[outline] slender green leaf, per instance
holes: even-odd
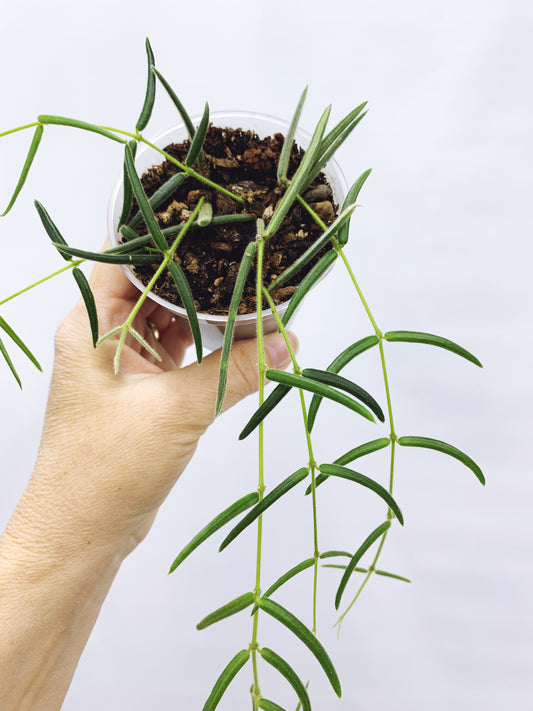
[[[379,343],[377,336],[373,335],[359,340],[342,351],[327,368],[328,372],[338,373],[352,360],[357,356]],[[310,433],[314,424],[318,409],[322,400],[322,396],[315,395],[312,400],[309,408],[308,417],[308,426]]]
[[[5,320],[0,316],[0,328],[2,328],[35,366],[38,370],[42,372],[41,366],[36,358],[30,350],[22,340]]]
[[[382,423],[385,419],[384,414],[381,408],[375,399],[365,390],[348,379],[330,371],[309,368],[302,371],[302,375],[344,391],[352,395],[368,406],[371,410]]]
[[[371,172],[371,168],[362,174],[355,182],[350,189],[347,194],[343,204],[343,208],[348,205],[355,203],[362,187]],[[340,245],[343,246],[347,244],[349,236],[349,231],[350,221],[348,221],[338,230],[337,239]]]
[[[279,484],[261,500],[241,520],[228,534],[220,546],[219,551],[221,551],[241,533],[246,528],[252,523],[267,509],[280,498],[305,478],[308,474],[307,468],[303,467],[290,475]]]
[[[263,647],[260,652],[263,659],[277,670],[289,683],[293,688],[301,703],[303,711],[311,711],[311,706],[308,694],[304,685],[296,673],[288,663],[276,653],[267,647]]]
[[[389,446],[390,444],[390,438],[386,437],[382,437],[362,444],[343,455],[335,460],[334,463],[343,466],[359,458]]]
[[[81,293],[88,315],[92,339],[93,347],[96,347],[98,340],[98,320],[95,300],[92,291],[85,275],[79,268],[75,267],[72,271],[72,273]]]
[[[197,361],[199,364],[202,360],[203,352],[202,338],[193,296],[187,280],[180,266],[173,259],[168,263],[168,267],[186,311],[195,346]]]
[[[397,517],[399,522],[403,525],[404,521],[403,516],[399,507],[395,500],[387,490],[377,482],[366,476],[346,467],[335,464],[321,464],[318,469],[325,474],[330,476],[334,476],[352,481],[370,489],[384,500]]]
[[[402,446],[420,447],[435,450],[444,453],[457,459],[470,468],[483,486],[485,483],[485,478],[479,466],[466,454],[457,448],[447,443],[440,440],[425,437],[415,436],[403,436],[398,439],[398,443]]]
[[[147,83],[144,103],[139,118],[136,125],[136,131],[139,132],[143,131],[147,124],[151,116],[155,99],[155,76],[152,68],[155,63],[154,55],[148,38],[146,38],[146,47],[148,71],[147,76]]]
[[[254,600],[254,594],[251,592],[247,592],[222,606],[205,617],[197,624],[197,629],[202,630],[215,623],[232,615],[237,613],[253,604]]]
[[[297,274],[335,235],[337,231],[349,218],[356,205],[351,205],[341,212],[341,213],[336,219],[306,251],[299,257],[269,285],[268,290],[271,291],[277,288]]]
[[[421,332],[403,331],[392,331],[384,334],[385,341],[394,342],[406,342],[427,344],[439,347],[448,350],[457,354],[468,360],[478,366],[483,367],[480,361],[471,353],[459,345],[448,339],[435,335]]]
[[[291,152],[295,134],[300,118],[304,103],[306,98],[308,87],[306,86],[300,97],[292,119],[287,132],[279,159],[277,171],[277,178],[279,182],[283,182],[286,178],[289,165]]]
[[[222,697],[232,680],[249,659],[250,653],[249,649],[243,649],[233,657],[224,669],[218,678],[208,698],[203,707],[203,711],[213,711],[217,706]]]
[[[332,158],[353,130],[364,117],[367,113],[365,112],[351,122],[325,151],[322,148],[313,166],[309,172],[305,188],[307,188],[323,169],[331,158]],[[324,140],[325,143],[327,137]]]
[[[322,667],[334,690],[339,697],[341,696],[341,686],[336,671],[330,658],[324,648],[312,632],[297,618],[285,608],[268,598],[260,598],[258,605],[262,610],[276,619],[290,630],[306,645],[316,658]]]
[[[181,551],[175,559],[170,568],[169,573],[171,573],[202,543],[231,520],[258,502],[260,495],[256,492],[252,492],[238,500],[225,509],[214,518],[197,534],[193,538]]]
[[[120,231],[121,226],[125,224],[131,210],[133,199],[133,192],[130,179],[128,175],[126,166],[124,160],[123,175],[123,203],[118,225]],[[127,144],[130,148],[134,159],[135,159],[138,144],[136,140],[132,140]]]
[[[165,251],[168,246],[155,217],[136,171],[132,152],[128,146],[125,147],[125,162],[126,168],[132,187],[133,191],[149,232],[158,248]]]
[[[105,251],[106,253],[111,254],[127,252],[133,252],[137,249],[145,246],[152,242],[152,238],[150,234],[138,236],[137,233],[126,225],[122,225],[119,230],[120,234],[124,237],[124,241]]]
[[[89,131],[99,134],[123,144],[127,144],[127,140],[121,138],[111,131],[94,124],[89,123],[75,119],[64,117],[42,114],[37,117],[38,122],[42,124],[62,125]]]
[[[270,394],[253,414],[239,435],[239,440],[246,438],[265,418],[285,396],[290,390],[290,386],[278,384]]]
[[[215,413],[217,416],[222,408],[227,381],[227,377],[231,347],[232,343],[235,321],[247,277],[255,254],[256,244],[254,240],[247,247],[241,261],[230,304],[224,335],[220,364]]]
[[[324,137],[320,147],[320,154],[322,155],[326,154],[331,147],[336,143],[339,138],[341,138],[352,125],[355,119],[360,116],[361,113],[366,106],[368,102],[363,102],[351,111]]]
[[[45,230],[52,241],[56,245],[67,246],[67,244],[57,227],[50,217],[44,206],[39,201],[35,200],[34,203]],[[70,256],[60,250],[61,256],[67,261],[71,261]]]
[[[388,520],[387,520],[373,531],[365,540],[352,557],[345,571],[338,588],[335,599],[335,608],[338,609],[343,594],[350,577],[354,571],[359,561],[366,551],[371,547],[373,543],[386,533],[392,523]]]
[[[264,711],[286,711],[282,707],[275,703],[267,699],[263,698],[258,701],[258,706],[260,709],[264,709]]]
[[[346,551],[332,550],[320,554],[320,559],[324,559],[334,557],[347,557],[351,558],[352,554]]]
[[[20,388],[22,389],[22,385],[21,380],[8,353],[2,340],[0,338],[0,352],[5,360],[12,373],[16,380]]]
[[[263,597],[270,597],[270,595],[299,573],[314,565],[315,559],[313,558],[309,558],[295,566],[281,576],[263,593]]]
[[[40,143],[44,129],[42,125],[38,125],[34,133],[33,137],[20,177],[13,194],[7,207],[0,215],[0,217],[7,215],[13,206],[26,180]]]
[[[304,376],[277,370],[269,369],[266,373],[266,377],[270,380],[315,393],[339,403],[352,410],[373,422],[375,422],[371,413],[361,404],[345,394],[334,389],[329,386],[311,379]]]
[[[161,74],[154,66],[153,70],[167,92],[173,103],[177,109],[186,127],[191,140],[194,138],[195,132],[194,126],[185,108],[166,79]]]
[[[267,231],[264,236],[266,239],[276,232],[300,191],[302,190],[307,178],[307,174],[315,159],[320,146],[332,106],[328,106],[323,113],[317,124],[309,145],[286,191],[278,204],[274,213],[268,225]]]
[[[304,297],[315,284],[321,278],[334,262],[339,254],[333,249],[325,253],[316,264],[311,269],[300,283],[291,298],[287,309],[283,315],[282,320],[283,325],[286,326]]]
[[[187,166],[192,167],[201,155],[204,142],[209,125],[209,117],[210,115],[208,103],[206,101],[202,118],[192,140],[185,162]]]
[[[177,172],[170,177],[165,183],[152,194],[148,201],[153,211],[156,209],[178,189],[187,177],[187,174],[182,172]],[[128,224],[132,228],[137,227],[141,222],[143,218],[142,214],[139,210],[130,221]],[[179,232],[181,225],[173,227],[173,233]],[[165,236],[170,228],[166,228],[165,230],[162,230]]]
[[[157,264],[161,259],[161,254],[149,254],[136,252],[132,253],[123,253],[109,250],[102,252],[93,252],[79,249],[63,245],[59,243],[54,243],[54,245],[65,259],[73,256],[92,261],[105,263],[116,264],[144,265]]]
[[[160,355],[155,350],[142,336],[137,330],[130,326],[128,330],[131,335],[140,343],[142,347],[148,351],[159,363],[162,359]]]

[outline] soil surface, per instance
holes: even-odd
[[[198,312],[214,314],[227,314],[236,277],[245,248],[256,236],[256,217],[264,218],[266,225],[285,188],[277,182],[276,170],[284,139],[281,133],[261,139],[252,131],[209,126],[201,160],[194,166],[195,170],[244,199],[244,205],[190,177],[154,211],[161,229],[168,228],[185,222],[202,196],[211,204],[214,216],[242,214],[253,216],[248,222],[200,227],[189,230],[177,249],[175,258],[182,268],[191,288]],[[277,233],[265,243],[263,284],[268,285],[305,251],[321,234],[321,228],[297,201],[285,218]],[[328,226],[337,216],[338,206],[334,204],[331,189],[321,173],[303,196]],[[167,160],[145,172],[141,179],[145,192],[149,197],[180,169]],[[329,247],[325,247],[306,267],[272,294],[274,301],[279,304],[288,300],[303,277]],[[154,292],[168,301],[182,305],[173,280],[168,271],[157,282]],[[252,265],[239,310],[242,315],[256,310],[255,285],[255,269]],[[190,144],[188,140],[180,144],[171,144],[164,149],[183,164]],[[293,144],[288,173],[289,177],[294,173],[304,154],[302,149]],[[154,273],[150,267],[135,267],[137,276],[146,284]],[[147,232],[143,221],[135,229],[140,235]],[[137,213],[135,201],[129,219]],[[170,246],[176,234],[167,237]]]

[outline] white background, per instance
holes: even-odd
[[[288,658],[310,686],[314,709],[385,711],[533,709],[531,465],[531,169],[532,6],[528,0],[361,2],[208,1],[201,3],[44,0],[1,0],[1,131],[33,121],[38,113],[56,113],[129,129],[134,126],[145,93],[145,36],[150,36],[157,64],[194,115],[208,98],[212,110],[245,109],[289,118],[303,86],[311,87],[301,125],[310,130],[326,104],[333,102],[332,122],[365,99],[371,111],[338,155],[349,184],[366,168],[373,168],[354,217],[348,253],[381,329],[423,329],[454,339],[480,356],[483,371],[452,354],[423,346],[391,344],[387,352],[398,433],[439,437],[465,450],[482,465],[488,483],[483,489],[465,466],[441,454],[411,449],[399,450],[395,493],[407,520],[404,529],[395,524],[381,559],[383,567],[412,578],[412,585],[373,578],[336,639],[332,600],[339,573],[325,569],[320,576],[320,635],[339,670],[345,694],[337,701],[312,655],[275,624],[262,621],[260,641]],[[67,711],[102,709],[200,709],[225,661],[249,642],[252,627],[246,613],[199,633],[194,626],[204,614],[253,586],[253,532],[217,556],[215,540],[205,544],[173,577],[165,573],[183,543],[224,506],[256,487],[255,442],[235,440],[255,401],[251,399],[217,421],[161,511],[149,537],[122,567],[97,623],[64,706]],[[63,265],[42,231],[31,202],[42,200],[71,243],[96,250],[105,237],[107,197],[121,165],[121,147],[94,136],[52,127],[46,130],[37,161],[16,208],[1,223],[0,299]],[[15,355],[25,386],[21,394],[6,368],[2,369],[0,524],[5,524],[33,466],[52,363],[53,330],[76,297],[74,280],[64,277],[1,308],[2,315],[24,336],[45,366],[41,376]],[[302,366],[324,367],[344,346],[372,332],[339,264],[331,277],[310,296],[294,327],[300,337]],[[355,548],[383,518],[383,508],[373,495],[344,482],[330,482],[319,491],[321,548]],[[297,490],[266,517],[265,583],[312,553],[310,504]],[[267,423],[268,481],[272,485],[306,462],[296,399],[283,404],[278,420]],[[330,458],[382,432],[332,406],[321,411],[315,440],[319,459]],[[27,132],[0,140],[0,202],[8,201],[30,138]],[[311,576],[304,574],[276,598],[309,621]],[[348,374],[384,401],[375,350],[355,362]],[[291,710],[297,705],[285,682],[261,668],[263,693]],[[251,675],[248,666],[237,678],[220,709],[247,709]],[[149,130],[155,133],[173,123],[175,113],[161,90]],[[386,483],[386,458],[377,453],[358,468]]]

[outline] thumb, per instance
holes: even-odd
[[[214,419],[221,353],[221,348],[205,357],[200,364],[194,363],[179,370],[179,385],[182,396],[187,391],[188,410],[191,417],[200,428],[205,429]],[[232,345],[228,368],[227,385],[223,405],[223,412],[248,395],[258,390],[259,381],[258,368],[258,345],[256,339],[236,340]],[[282,335],[275,332],[264,337],[265,357],[268,368],[286,369],[290,362],[290,355]],[[288,338],[294,351],[298,350],[298,339],[292,332],[288,332]]]

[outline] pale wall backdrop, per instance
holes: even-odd
[[[315,709],[389,711],[533,709],[532,530],[531,402],[532,298],[531,271],[532,58],[533,8],[529,0],[331,2],[243,1],[188,3],[164,0],[140,1],[1,0],[0,131],[32,121],[40,113],[55,113],[126,128],[134,125],[145,90],[145,36],[151,39],[158,65],[194,115],[208,98],[212,110],[246,109],[289,118],[303,86],[310,84],[302,125],[310,130],[326,104],[333,103],[332,120],[337,120],[364,99],[371,110],[338,156],[349,183],[368,167],[373,168],[354,218],[348,253],[382,329],[424,329],[452,338],[479,355],[483,371],[453,355],[423,346],[394,345],[387,349],[398,433],[437,436],[464,449],[481,464],[488,480],[484,490],[464,465],[437,453],[403,449],[398,454],[396,494],[406,518],[405,528],[395,527],[383,554],[383,567],[412,578],[411,586],[385,579],[372,580],[346,622],[339,642],[333,630],[336,571],[321,573],[321,637],[342,674],[344,700],[335,699],[313,657],[274,624],[262,623],[261,642],[280,649],[310,683]],[[194,626],[204,614],[253,585],[253,533],[217,557],[215,541],[204,545],[173,577],[165,574],[178,549],[218,510],[255,486],[255,442],[236,443],[238,430],[256,405],[252,398],[221,418],[205,437],[193,461],[164,506],[147,540],[125,563],[104,606],[64,706],[65,711],[201,709],[209,689],[227,659],[249,642],[250,624],[246,613],[201,633]],[[16,208],[1,223],[0,299],[62,265],[41,227],[31,201],[41,199],[73,244],[96,250],[105,238],[107,198],[121,164],[120,148],[95,136],[47,128],[38,159]],[[2,372],[0,523],[5,524],[31,470],[38,443],[52,362],[54,328],[77,297],[73,280],[63,278],[0,309],[45,364],[42,376],[16,357],[25,384],[21,393],[5,367]],[[340,349],[371,331],[339,264],[330,279],[312,294],[295,322],[304,366],[324,367]],[[372,496],[340,482],[325,485],[319,497],[322,547],[354,548],[384,515]],[[267,539],[265,581],[312,553],[309,506],[295,493],[265,520]],[[298,415],[295,400],[268,427],[268,481],[273,484],[302,464],[305,455],[302,433],[286,434]],[[332,407],[321,413],[316,449],[325,458],[378,434]],[[0,202],[5,203],[12,189],[30,136],[20,134],[0,140]],[[309,620],[311,576],[302,575],[278,599]],[[366,354],[349,373],[383,400],[375,354]],[[248,709],[249,668],[238,677],[220,709]],[[290,710],[297,706],[286,684],[265,671],[264,690]],[[150,129],[154,134],[172,124],[175,112],[161,91]],[[385,482],[385,461],[375,454],[361,469]]]

